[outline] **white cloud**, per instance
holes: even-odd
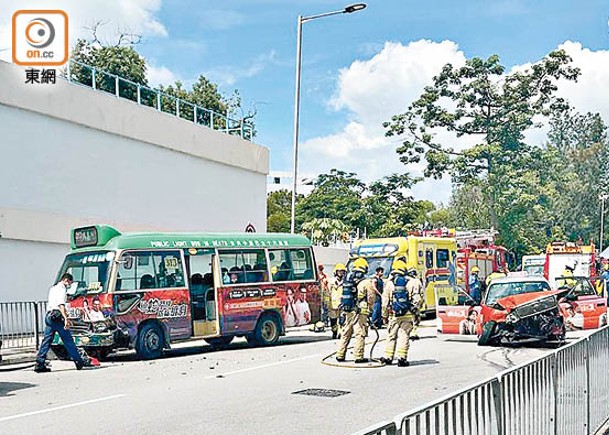
[[[406,170],[420,177],[424,164],[406,166],[400,163],[395,150],[399,142],[396,138],[386,138],[381,123],[390,119],[392,115],[403,113],[412,101],[419,96],[424,88],[446,63],[462,65],[466,58],[454,42],[446,41],[439,43],[423,40],[406,45],[388,42],[371,60],[357,61],[339,72],[336,95],[328,102],[332,109],[347,111],[346,126],[341,130],[326,136],[311,139],[301,145],[301,168],[309,172],[322,173],[334,167],[357,173],[360,178],[368,182],[395,172],[402,172]],[[581,76],[577,82],[560,82],[558,95],[568,99],[576,110],[583,112],[600,112],[605,122],[609,122],[609,50],[591,51],[577,42],[566,41],[558,47],[566,50],[573,59],[573,64],[581,69]],[[415,197],[446,203],[451,194],[451,185],[449,179],[439,180],[427,180],[413,187]],[[475,138],[456,141],[455,137],[441,132],[438,138],[444,143],[456,144],[457,148],[475,143]],[[539,144],[546,140],[547,127],[526,132],[527,139]],[[511,71],[525,69],[530,63],[512,67]]]
[[[85,27],[90,27],[100,20],[106,24],[100,27],[98,34],[101,40],[115,42],[117,33],[126,32],[141,34],[146,38],[167,36],[167,30],[156,16],[161,7],[162,0],[30,0],[27,5],[27,9],[61,9],[66,11],[69,17],[71,46],[78,37],[89,37],[90,33]],[[0,59],[11,60],[10,44],[11,38],[11,17],[14,12],[25,7],[22,0],[3,0],[0,10]]]
[[[578,42],[567,41],[557,47],[565,50],[573,58],[573,64],[581,69],[581,74],[577,82],[567,82],[559,84],[559,90],[558,94],[564,97],[571,102],[574,108],[581,112],[599,112],[605,121],[609,123],[609,51],[605,50],[593,51],[584,47]]]
[[[335,167],[357,173],[360,178],[367,182],[381,178],[394,172],[404,172],[405,168],[395,151],[399,140],[385,137],[382,122],[389,120],[392,115],[404,112],[412,101],[419,97],[424,87],[428,85],[446,63],[463,65],[466,57],[452,41],[436,42],[421,40],[405,45],[398,43],[387,42],[379,53],[367,61],[357,61],[339,72],[337,93],[329,102],[331,109],[348,111],[349,122],[343,130],[328,136],[315,138],[303,143],[301,149],[303,170],[320,173]],[[424,183],[413,188],[414,195],[427,197],[438,202],[445,201],[450,195],[450,181],[444,180],[433,183]],[[422,175],[422,165],[411,165],[407,169],[417,176]]]
[[[228,66],[222,66],[206,71],[205,75],[212,79],[221,85],[231,86],[242,79],[254,77],[263,71],[270,63],[277,63],[276,54],[276,50],[270,50],[269,52],[261,54],[250,61],[248,65],[242,67]]]
[[[148,65],[147,70],[148,82],[149,86],[153,87],[157,87],[159,85],[168,85],[172,84],[180,78],[172,71],[168,68],[164,66],[158,66]]]

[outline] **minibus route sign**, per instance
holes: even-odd
[[[74,243],[77,248],[79,248],[97,245],[98,241],[98,235],[96,227],[82,227],[74,230]]]

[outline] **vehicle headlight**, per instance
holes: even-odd
[[[93,328],[94,332],[99,333],[107,332],[108,331],[108,327],[105,322],[97,322],[93,324]]]

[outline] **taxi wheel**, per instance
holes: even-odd
[[[489,321],[483,325],[482,332],[479,338],[478,343],[479,346],[487,346],[492,345],[491,338],[495,328],[496,322],[492,321]]]
[[[141,329],[138,336],[136,344],[136,352],[139,358],[144,359],[153,359],[158,358],[162,355],[164,339],[163,338],[163,333],[159,325],[155,323],[146,323]]]

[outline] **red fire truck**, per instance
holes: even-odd
[[[457,283],[469,291],[469,277],[472,269],[475,265],[480,269],[479,276],[480,281],[484,282],[487,276],[494,272],[508,269],[508,264],[509,252],[505,247],[495,245],[495,239],[498,232],[491,228],[466,231],[457,231],[456,236],[458,248],[457,261]]]
[[[596,281],[595,254],[595,249],[594,244],[586,245],[582,245],[571,242],[560,242],[556,241],[548,244],[546,251],[546,261],[544,267],[544,277],[549,281],[552,286],[555,286],[556,282],[562,275],[567,266],[573,268],[573,276],[586,277],[592,281]]]

